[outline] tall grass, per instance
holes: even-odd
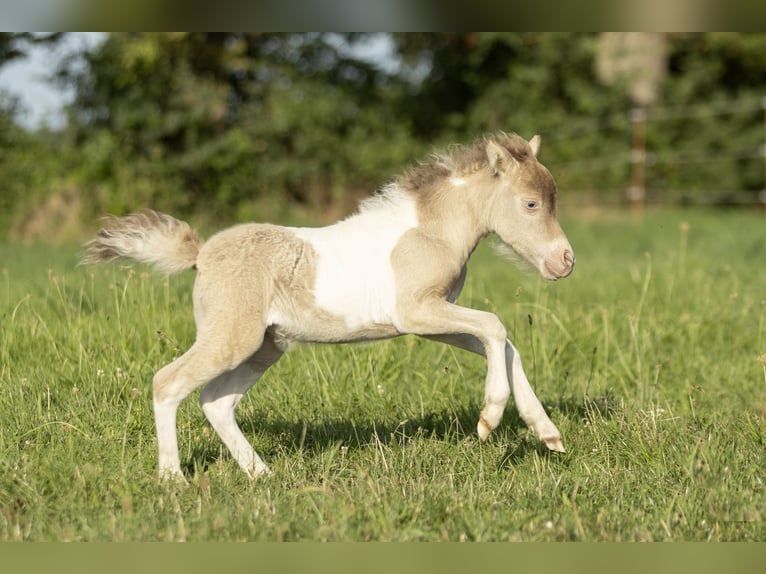
[[[368,345],[299,347],[276,364],[244,399],[237,414],[246,435],[275,472],[271,478],[248,482],[207,424],[194,397],[183,404],[178,417],[181,457],[191,484],[184,489],[158,483],[150,383],[153,372],[189,347],[194,335],[190,296],[192,272],[165,280],[140,267],[78,268],[76,248],[0,246],[0,540],[766,540],[764,479],[766,412],[766,223],[758,214],[693,211],[648,213],[641,221],[619,216],[563,221],[579,260],[574,275],[560,283],[545,283],[530,272],[518,272],[484,246],[474,255],[462,303],[498,313],[520,351],[534,388],[564,435],[566,455],[544,452],[509,404],[504,421],[487,444],[478,442],[474,430],[483,394],[484,360],[447,347],[410,337]]]

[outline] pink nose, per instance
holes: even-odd
[[[576,259],[572,250],[568,248],[563,251],[558,260],[553,259],[547,260],[544,264],[547,277],[552,280],[564,278],[572,273]]]

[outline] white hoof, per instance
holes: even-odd
[[[556,452],[565,453],[566,451],[564,447],[560,436],[541,438],[542,441],[549,450]]]
[[[486,420],[481,416],[477,425],[477,432],[479,437],[481,441],[486,441],[489,437],[493,429],[489,425]]]

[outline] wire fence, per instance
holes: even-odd
[[[690,204],[762,206],[766,214],[766,97],[750,97],[737,100],[710,102],[693,105],[640,108],[596,118],[580,118],[544,135],[554,149],[547,164],[556,175],[560,187],[568,191],[563,201],[578,202],[589,201],[608,204],[625,204],[639,211],[647,204]],[[582,148],[584,142],[591,142],[588,153],[566,155],[566,150]]]

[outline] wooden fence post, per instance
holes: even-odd
[[[627,191],[627,197],[631,205],[631,208],[634,213],[640,213],[643,211],[645,199],[645,176],[646,154],[646,122],[647,116],[645,108],[635,108],[631,111],[632,135],[631,163],[632,167],[631,174],[631,184]]]

